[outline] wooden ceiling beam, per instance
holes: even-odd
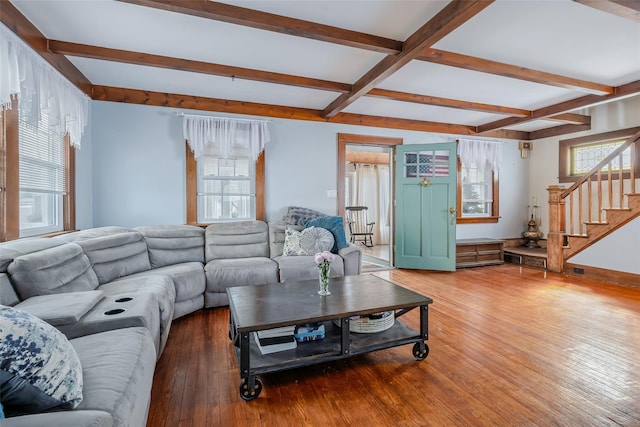
[[[595,95],[589,95],[555,104],[532,111],[531,117],[511,117],[478,126],[477,131],[480,135],[490,131],[545,118],[570,111],[595,105],[614,101],[640,94],[640,79],[624,85],[616,87],[613,94],[601,96]]]
[[[50,52],[48,50],[46,37],[9,1],[3,0],[0,9],[0,21],[38,53],[38,54],[73,84],[86,94],[90,96],[92,84],[86,76],[81,72],[63,55]]]
[[[196,16],[244,26],[296,36],[392,55],[403,52],[403,42],[391,39],[283,16],[206,0],[118,0],[127,3]],[[602,94],[612,93],[612,87],[605,85],[533,70],[516,66],[433,49],[429,49],[415,59],[438,63],[451,66],[471,69],[512,78],[582,91],[587,93]]]
[[[405,102],[417,103],[419,104],[467,110],[500,114],[513,116],[524,117],[528,116],[531,112],[527,110],[508,107],[444,98],[432,96],[415,94],[390,90],[374,88],[367,92],[366,96]]]
[[[547,117],[545,120],[555,121],[570,124],[591,124],[591,118],[590,116],[573,113],[563,113]]]
[[[352,88],[350,84],[335,82],[292,75],[224,65],[137,52],[135,52],[80,44],[54,40],[49,40],[49,50],[55,53],[73,56],[155,67],[214,75],[232,78],[239,78],[256,81],[281,84],[292,86],[346,93]]]
[[[533,140],[572,133],[583,131],[592,129],[590,123],[585,124],[568,124],[547,128],[541,129],[534,131],[529,132],[528,140]]]
[[[619,17],[631,20],[637,23],[640,23],[640,1],[636,0],[573,0],[576,2],[599,10],[608,13],[615,15]]]
[[[382,37],[308,21],[283,16],[227,4],[206,0],[118,0],[123,2],[215,20],[234,24],[301,37],[387,54],[396,54],[402,50],[402,42]]]
[[[486,73],[552,86],[594,94],[601,95],[612,94],[614,91],[614,87],[544,72],[499,62],[431,48],[426,48],[417,59],[429,62]]]
[[[188,109],[221,112],[298,120],[352,124],[375,127],[414,130],[428,132],[457,134],[462,135],[471,135],[475,133],[475,127],[471,126],[395,118],[342,113],[329,120],[323,117],[320,110],[246,102],[177,94],[172,94],[140,90],[95,85],[93,89],[92,99],[96,100]]]
[[[413,34],[404,42],[402,52],[395,55],[389,55],[361,77],[353,86],[352,91],[341,95],[324,109],[323,116],[330,118],[337,114],[356,100],[371,90],[377,84],[418,56],[425,48],[430,47],[490,5],[496,0],[454,0],[448,4],[437,14]]]

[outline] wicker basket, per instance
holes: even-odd
[[[386,311],[384,312],[374,313],[370,315],[362,316],[355,316],[350,319],[350,331],[357,333],[375,333],[384,331],[392,327],[395,321],[395,311]],[[333,320],[336,325],[340,326],[339,320]]]

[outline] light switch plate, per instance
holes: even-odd
[[[337,190],[327,190],[327,197],[332,198],[337,198]]]

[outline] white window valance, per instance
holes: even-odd
[[[477,140],[469,139],[458,139],[458,152],[462,165],[467,168],[475,166],[482,169],[488,163],[493,171],[499,171],[502,155],[502,147],[503,143],[498,141]]]
[[[263,120],[248,120],[206,116],[188,115],[184,114],[183,119],[183,133],[197,160],[205,153],[219,156],[223,158],[242,156],[249,156],[255,162],[260,154],[264,149],[264,145],[270,140],[268,122]]]
[[[11,98],[18,98],[21,115],[28,124],[36,128],[42,124],[42,112],[46,111],[48,115],[50,128],[62,136],[68,132],[72,146],[80,147],[81,138],[88,121],[90,101],[86,95],[71,83],[17,36],[4,25],[0,23],[0,106],[4,109],[11,108]]]

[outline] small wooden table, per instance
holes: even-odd
[[[319,287],[317,280],[273,284],[269,285],[234,287],[227,289],[230,309],[229,337],[233,342],[238,360],[241,380],[240,395],[246,401],[257,398],[263,387],[258,375],[340,359],[355,355],[406,344],[413,343],[413,355],[418,360],[423,360],[428,356],[429,348],[425,342],[428,338],[428,305],[432,303],[432,299],[371,275],[358,275],[332,280],[330,284],[331,295],[323,297],[317,294]],[[279,327],[323,321],[326,336],[323,340],[300,343],[297,348],[269,354],[261,354],[251,335],[257,331]],[[381,332],[362,334],[350,332],[349,323],[351,317],[386,311],[394,311],[396,319],[419,306],[420,310],[420,332],[415,331],[397,319],[391,328]],[[334,325],[334,319],[341,327]]]

